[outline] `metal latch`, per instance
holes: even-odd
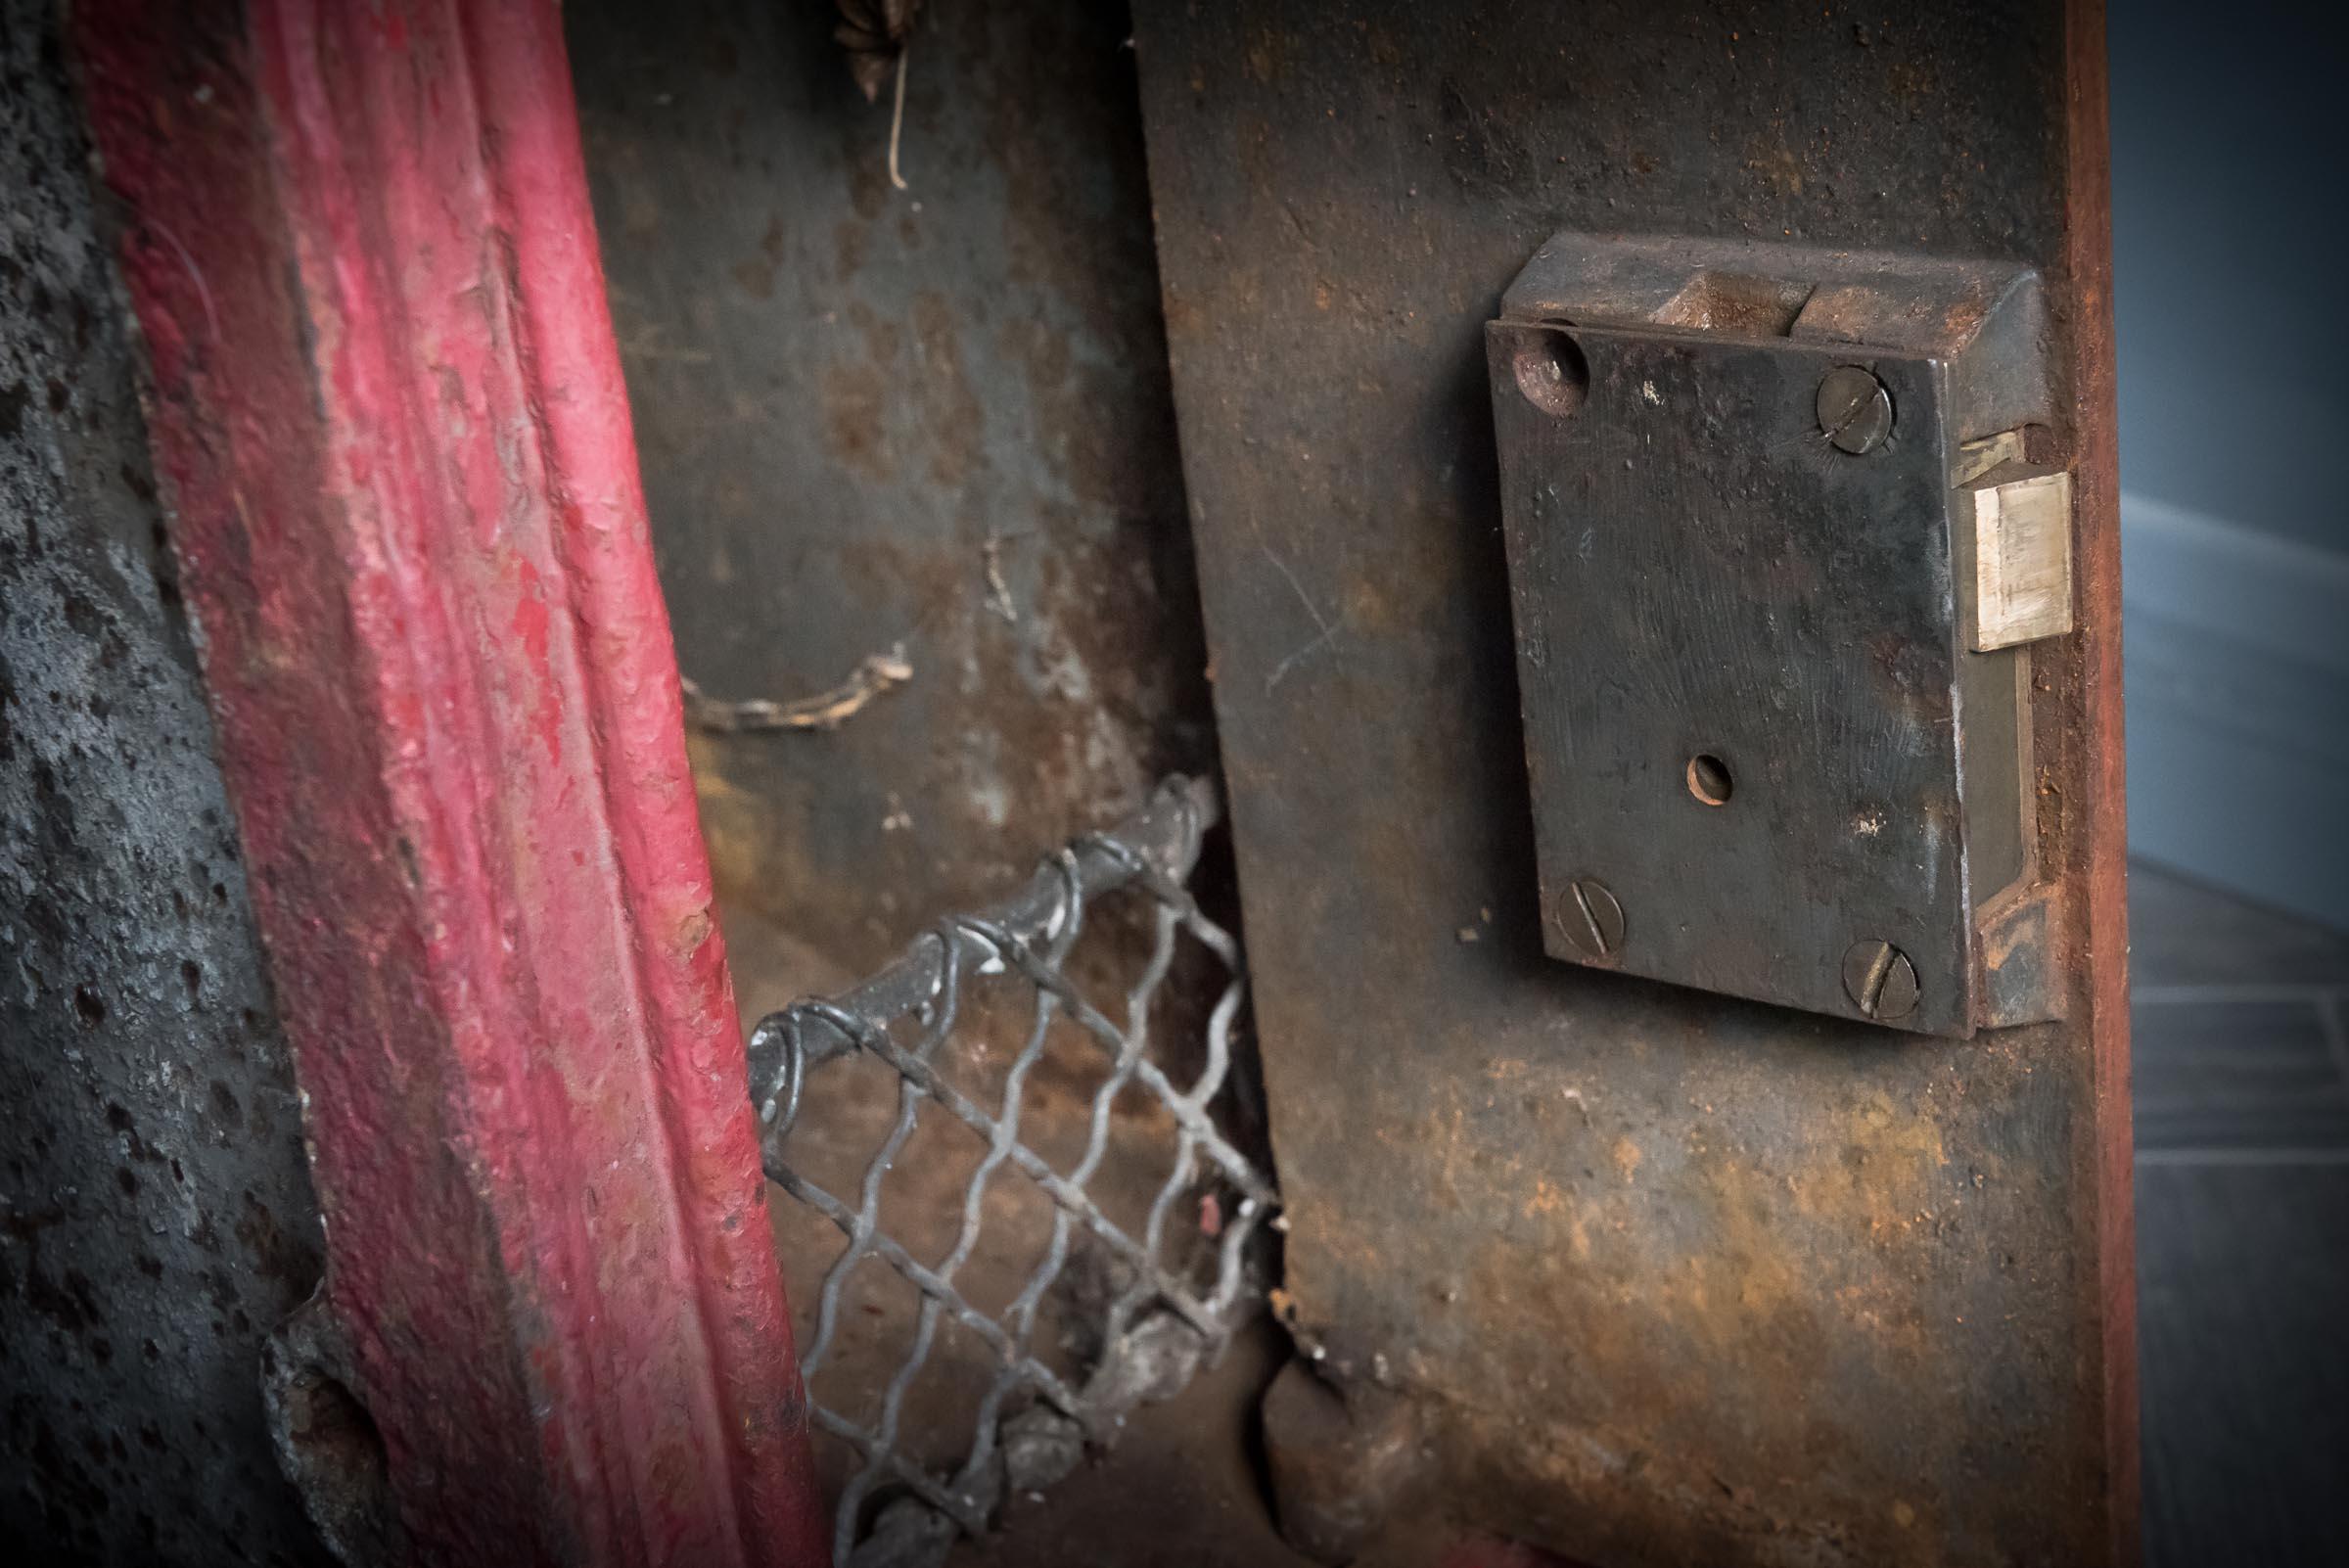
[[[2031,760],[2029,644],[2071,630],[2071,504],[2045,367],[2043,296],[2036,274],[2013,264],[1756,244],[1557,235],[1508,289],[1488,346],[1547,950],[1556,956],[1716,992],[1950,1037],[2056,1014],[2047,953],[2052,888],[2041,875]]]

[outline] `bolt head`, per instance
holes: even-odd
[[[1568,944],[1585,958],[1593,960],[1608,957],[1620,948],[1625,931],[1625,915],[1615,896],[1596,878],[1583,877],[1571,882],[1554,901],[1552,920]]]
[[[1879,446],[1892,429],[1894,413],[1888,391],[1874,375],[1857,366],[1839,366],[1828,371],[1819,387],[1815,409],[1820,429],[1835,447],[1852,455],[1864,455]]]
[[[1864,939],[1851,945],[1842,962],[1842,980],[1848,996],[1863,1015],[1881,1022],[1895,1022],[1914,1010],[1921,991],[1912,962],[1902,950],[1879,939]]]

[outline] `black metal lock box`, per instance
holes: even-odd
[[[2030,744],[2029,644],[2070,630],[2070,488],[2050,421],[2039,279],[2016,265],[1769,245],[1558,235],[1509,288],[1488,346],[1546,946],[1556,956],[1731,994],[1948,1037],[2050,1016],[2049,887],[2039,877]]]

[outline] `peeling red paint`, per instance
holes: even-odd
[[[760,1177],[732,1001],[686,769],[676,679],[586,195],[558,12],[542,0],[414,0],[376,9],[299,0],[167,8],[93,0],[72,18],[106,179],[126,202],[123,267],[153,360],[152,427],[262,928],[298,1065],[330,1253],[325,1298],[388,1453],[390,1483],[419,1558],[438,1562],[779,1564],[822,1561],[822,1522]]]

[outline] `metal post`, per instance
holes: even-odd
[[[294,1048],[331,1259],[316,1310],[279,1341],[270,1389],[287,1456],[328,1537],[351,1556],[401,1550],[435,1563],[815,1564],[825,1533],[764,1200],[743,1057],[684,755],[676,675],[600,269],[559,18],[552,0],[257,0],[180,7],[86,0],[71,20],[105,179],[121,200],[123,271],[152,360],[151,428],[277,993]]]

